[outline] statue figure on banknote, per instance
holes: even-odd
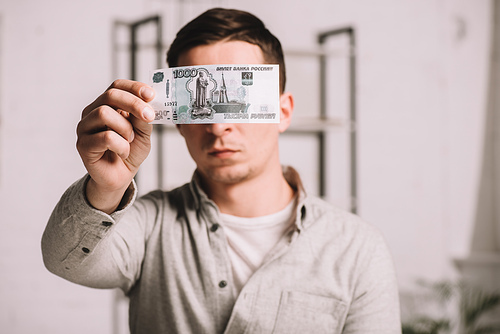
[[[196,84],[195,99],[192,105],[192,109],[191,114],[193,118],[202,118],[211,117],[213,113],[213,109],[207,104],[207,89],[209,85],[209,81],[207,77],[205,77],[205,73],[203,71],[199,71],[199,75],[196,80]]]
[[[204,72],[200,71],[199,73],[199,77],[197,78],[196,87],[196,100],[194,106],[197,108],[204,108],[206,105],[206,91],[208,86],[208,82],[207,78],[204,77]]]

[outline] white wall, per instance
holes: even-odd
[[[261,17],[281,40],[286,49],[309,48],[314,46],[316,32],[353,24],[358,35],[359,181],[361,216],[381,229],[393,252],[401,286],[406,286],[416,278],[438,279],[453,277],[452,257],[467,255],[475,212],[482,147],[486,93],[491,1],[463,0],[355,0],[317,0],[290,5],[290,0],[256,1],[228,0],[220,3],[250,11]],[[165,13],[165,9],[180,9],[174,1],[146,0],[90,0],[83,2],[56,0],[0,0],[0,332],[17,333],[110,333],[112,328],[111,313],[112,293],[80,287],[49,274],[43,266],[40,251],[40,238],[51,210],[66,187],[83,174],[84,170],[75,149],[75,129],[81,110],[111,83],[111,27],[114,19],[135,20],[159,10],[168,20],[168,29],[179,25],[204,8],[205,4],[185,5],[182,16]]]

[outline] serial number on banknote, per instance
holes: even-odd
[[[175,124],[236,123],[279,123],[280,118],[279,97],[279,66],[266,64],[260,65],[234,64],[230,65],[207,65],[167,68],[153,71],[151,75],[152,85],[156,94],[155,99],[149,103],[155,111],[155,120],[151,123],[158,124],[173,122]]]

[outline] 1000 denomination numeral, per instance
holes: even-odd
[[[196,77],[198,74],[198,69],[194,68],[186,68],[184,69],[173,69],[172,72],[174,77],[175,78],[173,79],[186,77],[187,78],[192,77]]]

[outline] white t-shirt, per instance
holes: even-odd
[[[295,200],[293,200],[282,210],[273,214],[260,217],[245,218],[222,213],[221,218],[228,245],[229,256],[231,261],[235,287],[238,293],[253,273],[261,266],[266,256],[278,242],[295,220]]]

